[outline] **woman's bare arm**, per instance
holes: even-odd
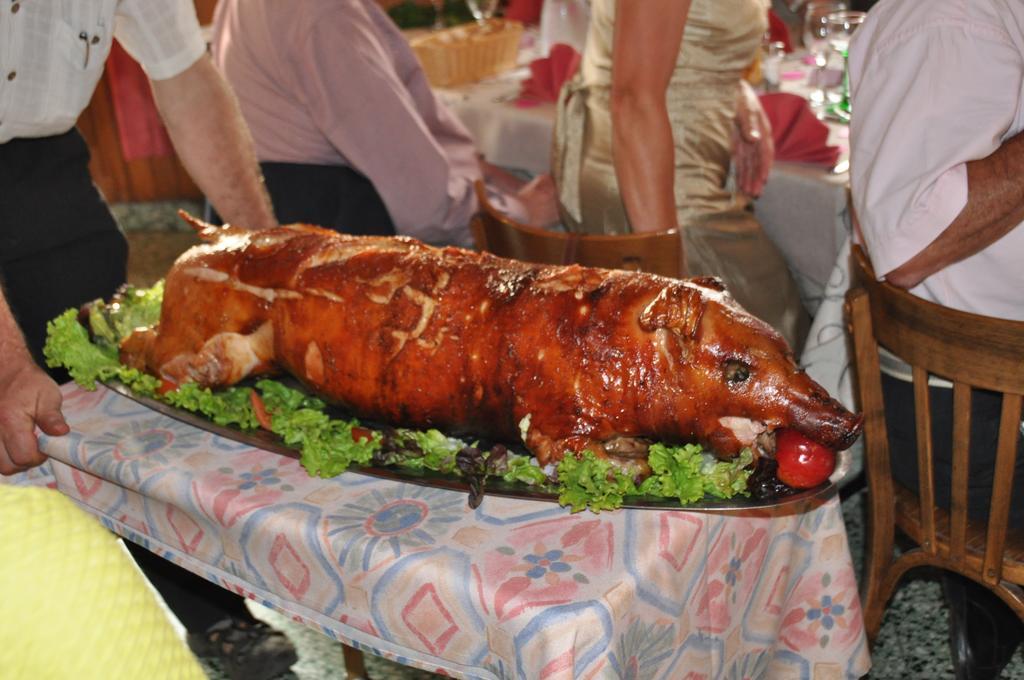
[[[666,91],[677,59],[691,0],[621,0],[617,3],[614,34],[611,101],[614,165],[625,208],[633,230],[637,232],[664,231],[678,227],[674,189],[674,144],[666,101]]]

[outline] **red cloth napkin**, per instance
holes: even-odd
[[[107,64],[111,94],[123,158],[127,161],[145,158],[167,156],[173,154],[173,147],[155,106],[147,77],[139,65],[125,51],[118,42],[114,40]]]
[[[807,103],[802,97],[788,93],[767,93],[759,97],[772,126],[776,160],[809,163],[831,167],[835,165],[840,155],[840,147],[828,145],[829,128],[814,115]]]
[[[789,54],[793,49],[789,28],[779,16],[772,9],[768,9],[768,16],[769,25],[768,32],[770,42],[782,42],[784,45],[784,51]]]
[[[510,0],[504,12],[504,18],[512,20],[519,21],[525,24],[539,24],[543,0]]]
[[[532,106],[540,103],[556,101],[563,84],[574,75],[580,64],[581,56],[572,46],[560,43],[551,46],[548,57],[536,59],[529,64],[531,76],[524,81],[517,104],[524,106]]]

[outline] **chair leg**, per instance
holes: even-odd
[[[363,652],[343,643],[342,648],[346,672],[346,680],[369,680],[365,667],[365,662]]]
[[[888,572],[893,560],[894,528],[891,516],[883,517],[886,513],[884,508],[880,513],[876,501],[872,500],[867,529],[865,564],[866,587],[862,600],[865,628],[869,643],[873,643],[879,631],[883,614],[892,589],[887,583],[890,577]]]

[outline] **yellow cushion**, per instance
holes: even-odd
[[[99,680],[175,678],[203,680],[206,676],[192,654],[176,633],[155,595],[115,536],[59,492],[42,488],[0,486],[0,678],[34,680],[58,679]]]

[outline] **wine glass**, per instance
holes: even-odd
[[[867,16],[866,12],[852,11],[840,11],[828,15],[828,41],[831,47],[843,56],[843,77],[842,96],[839,102],[833,107],[833,111],[841,118],[848,119],[851,112],[849,96],[848,50],[850,41],[855,31],[863,22]]]
[[[445,22],[443,17],[445,0],[431,0],[431,2],[434,14],[434,21],[432,25],[432,30],[437,31],[441,30],[445,28]]]
[[[493,15],[497,8],[498,0],[466,0],[467,5],[471,13],[478,23],[482,25],[488,21]]]
[[[828,58],[829,43],[828,38],[829,23],[827,19],[830,15],[847,9],[846,1],[824,0],[814,0],[806,5],[804,18],[803,33],[804,46],[813,57],[816,70],[813,76],[815,88],[809,95],[810,102],[813,107],[822,107],[825,103],[825,93],[823,85]]]

